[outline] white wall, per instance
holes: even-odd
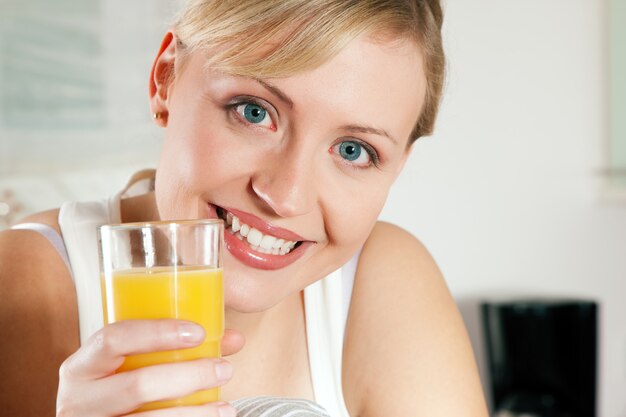
[[[152,122],[148,104],[148,76],[153,59],[180,0],[85,0],[79,8],[74,0],[56,0],[52,2],[37,0],[0,0],[0,231],[29,213],[59,206],[63,201],[100,198],[119,190],[134,170],[155,165],[163,134]],[[64,82],[58,82],[58,74],[65,74]],[[22,102],[12,109],[13,100]],[[84,82],[85,74],[89,75],[89,82]],[[49,105],[51,95],[55,105]]]
[[[600,417],[626,417],[626,212],[626,201],[609,201],[602,197],[602,178],[597,172],[604,168],[607,137],[605,3],[597,0],[529,0],[523,1],[447,0],[445,38],[449,62],[449,81],[436,135],[420,139],[383,212],[383,218],[402,224],[424,241],[438,261],[463,312],[483,371],[485,367],[476,301],[493,296],[522,296],[533,295],[572,296],[597,300],[601,306],[599,398]]]

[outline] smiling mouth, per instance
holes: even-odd
[[[255,228],[241,221],[237,216],[223,208],[216,206],[215,205],[217,216],[225,222],[225,231],[231,234],[241,241],[247,243],[252,250],[262,254],[280,256],[284,256],[300,246],[304,242],[289,240],[283,238],[262,232]]]

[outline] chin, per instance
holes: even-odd
[[[236,311],[242,313],[256,313],[266,311],[279,303],[294,292],[288,289],[289,284],[293,284],[293,280],[285,280],[285,275],[274,272],[254,270],[249,268],[243,268],[226,264],[224,267],[224,300],[226,310]]]

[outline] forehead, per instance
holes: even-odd
[[[318,66],[286,77],[265,77],[273,80],[277,83],[294,86],[305,82],[318,83],[316,87],[350,95],[361,92],[365,93],[383,90],[394,93],[405,91],[409,94],[425,91],[425,77],[423,68],[421,51],[417,45],[410,41],[398,40],[383,41],[369,37],[360,37],[350,42],[335,55]]]
[[[296,93],[295,104],[299,101],[313,105],[318,109],[329,113],[329,118],[348,118],[384,126],[394,131],[394,136],[403,140],[410,134],[417,120],[425,99],[426,79],[423,68],[423,58],[419,47],[414,42],[401,40],[385,41],[362,37],[351,42],[335,56],[317,68],[287,77],[271,79],[271,83],[284,90]]]

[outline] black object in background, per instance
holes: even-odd
[[[481,305],[483,325],[491,382],[494,412],[507,415],[528,414],[540,417],[596,417],[597,319],[597,304],[591,301],[569,300],[520,300],[504,302],[485,302]]]

